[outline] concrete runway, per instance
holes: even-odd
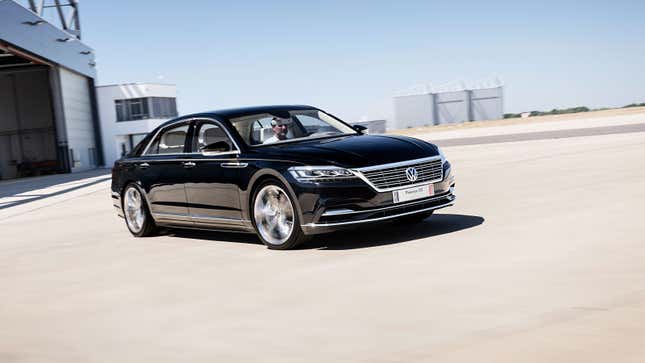
[[[627,133],[448,147],[444,149],[456,170],[458,202],[420,224],[408,228],[387,223],[367,229],[321,236],[297,251],[268,251],[251,235],[191,231],[135,240],[112,209],[106,181],[88,182],[86,187],[0,210],[0,362],[326,362],[335,361],[368,362],[643,362],[645,346],[645,132]],[[38,195],[48,195],[45,187]]]

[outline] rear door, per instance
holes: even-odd
[[[196,120],[192,140],[192,154],[194,166],[189,170],[189,180],[186,184],[186,190],[190,214],[194,223],[198,225],[226,226],[243,224],[240,200],[239,174],[240,169],[246,167],[246,163],[238,162],[239,149],[223,125],[219,121],[210,119]],[[226,150],[217,151],[207,151],[206,146],[211,145],[217,142],[222,142],[229,146]]]
[[[185,188],[185,184],[189,175],[190,164],[188,159],[189,142],[193,126],[191,122],[187,121],[178,124],[174,124],[164,129],[160,130],[135,164],[140,181],[146,192],[151,212],[157,222],[169,222],[183,224],[192,224],[190,221]]]

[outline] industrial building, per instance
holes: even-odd
[[[93,50],[82,42],[76,1],[56,1],[52,3],[30,1],[24,6],[12,0],[0,0],[0,180],[52,173],[73,172],[91,169],[103,164],[100,131],[94,83],[96,75]],[[46,11],[54,12],[61,21],[57,25],[45,19]]]
[[[428,89],[418,92],[412,92],[394,97],[394,123],[390,128],[399,129],[432,125],[447,124],[474,121],[499,119],[503,118],[503,86],[498,82],[492,87],[446,87],[432,90]]]
[[[111,166],[115,161],[129,152],[151,131],[164,122],[178,115],[176,103],[176,85],[149,83],[133,83],[128,84],[97,86],[97,95],[101,125],[102,141],[106,166]]]

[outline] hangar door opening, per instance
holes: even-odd
[[[7,179],[46,174],[64,171],[63,164],[57,154],[56,133],[53,112],[49,75],[49,66],[32,66],[0,68],[0,179]]]

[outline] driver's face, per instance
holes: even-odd
[[[282,140],[286,139],[287,134],[288,130],[288,125],[286,124],[277,124],[272,127],[274,133],[278,139]]]

